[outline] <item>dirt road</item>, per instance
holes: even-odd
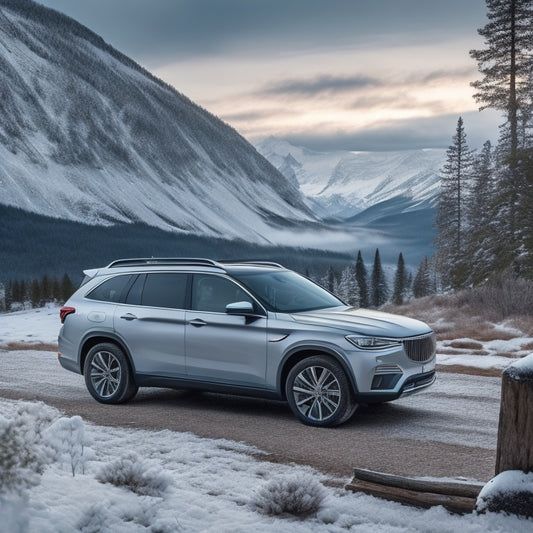
[[[419,394],[377,407],[361,407],[349,423],[334,429],[321,429],[304,426],[294,418],[285,403],[231,396],[164,389],[142,389],[132,403],[118,406],[107,406],[96,403],[85,389],[83,378],[62,369],[51,352],[0,350],[0,396],[13,399],[41,400],[62,410],[69,415],[77,414],[99,425],[113,425],[158,430],[190,431],[202,437],[231,439],[253,445],[268,453],[270,460],[306,464],[349,479],[353,467],[367,468],[400,475],[445,477],[463,477],[486,481],[493,476],[499,407],[500,378],[441,373],[435,386]]]

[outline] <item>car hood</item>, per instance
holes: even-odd
[[[351,333],[372,336],[401,338],[426,334],[432,332],[428,325],[420,321],[406,317],[367,309],[348,307],[337,307],[291,314],[292,319],[298,322],[313,325],[338,328]]]

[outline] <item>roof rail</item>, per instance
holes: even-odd
[[[106,268],[113,268],[127,266],[161,265],[183,265],[206,266],[212,266],[221,268],[221,265],[215,261],[210,259],[200,258],[170,257],[153,257],[151,258],[133,258],[116,260],[110,263]]]
[[[273,262],[269,261],[255,260],[222,260],[218,263],[227,264],[247,264],[251,265],[270,266],[278,268],[285,269],[283,265]]]

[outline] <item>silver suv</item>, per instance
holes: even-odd
[[[188,388],[287,400],[292,411],[305,424],[316,426],[334,426],[349,420],[359,403],[377,403],[390,401],[430,386],[435,380],[435,335],[428,326],[416,320],[380,312],[349,307],[333,295],[306,278],[277,264],[265,262],[217,262],[207,259],[120,259],[101,269],[85,271],[85,281],[60,311],[62,326],[59,336],[59,362],[66,369],[83,374],[90,394],[101,403],[121,403],[132,399],[140,386]]]

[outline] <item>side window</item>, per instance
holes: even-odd
[[[146,306],[185,309],[187,283],[188,275],[180,273],[154,273],[147,274],[141,299],[141,305]]]
[[[242,289],[230,280],[221,277],[210,275],[194,275],[193,279],[192,294],[192,310],[225,313],[227,304],[243,301],[247,301],[255,305],[253,299]]]
[[[131,287],[126,298],[125,303],[131,305],[141,305],[141,301],[142,293],[144,285],[146,278],[146,274],[140,274],[137,278]]]
[[[119,275],[107,280],[86,295],[86,298],[96,300],[108,302],[119,302],[123,293],[131,279],[133,275]]]

